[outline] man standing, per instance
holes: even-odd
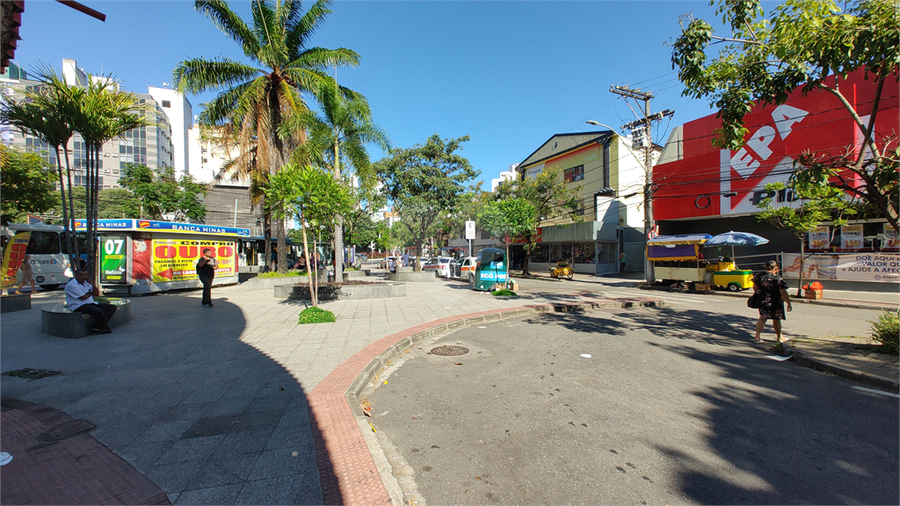
[[[625,273],[626,265],[626,255],[624,251],[620,251],[619,259],[620,267],[620,273],[623,274]]]
[[[203,285],[202,304],[205,307],[213,307],[211,299],[211,286],[215,275],[215,271],[217,264],[216,259],[212,257],[212,248],[203,248],[202,253],[203,256],[198,260],[197,266],[197,270],[200,280]]]
[[[114,305],[103,303],[98,303],[93,300],[93,296],[100,296],[99,289],[87,280],[87,269],[78,269],[74,274],[74,278],[67,283],[65,288],[66,304],[70,311],[88,314],[94,318],[95,325],[91,327],[92,331],[103,334],[112,333],[107,324],[117,309]]]

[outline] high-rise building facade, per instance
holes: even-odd
[[[123,174],[123,169],[129,164],[142,164],[152,168],[165,167],[174,167],[175,158],[172,127],[165,112],[151,94],[133,93],[140,104],[151,104],[151,108],[145,113],[149,125],[125,132],[122,137],[109,140],[102,146],[98,163],[101,189],[120,187],[119,180]],[[57,160],[55,150],[41,139],[4,124],[0,130],[0,141],[7,145],[38,153],[55,168]],[[0,90],[6,98],[17,102],[24,100],[28,91],[35,91],[43,85],[40,81],[29,79],[26,73],[17,68],[14,72],[12,64],[0,77]],[[75,133],[68,143],[69,166],[73,177],[72,185],[81,186],[86,184],[85,178],[87,161],[86,144],[79,133]],[[87,86],[89,77],[95,80],[107,78],[90,76],[77,66],[75,60],[63,59],[61,75],[69,86]],[[112,82],[108,85],[118,88],[119,83]]]

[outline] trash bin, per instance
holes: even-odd
[[[497,248],[485,248],[477,254],[480,261],[475,272],[475,280],[473,288],[480,291],[492,291],[495,285],[505,285],[507,277],[508,268],[507,259],[505,251]]]
[[[328,270],[327,273],[327,282],[331,283],[335,281],[335,272],[332,270]]]

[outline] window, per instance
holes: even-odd
[[[32,231],[30,239],[26,249],[26,254],[56,254],[60,253],[60,234],[53,232]]]
[[[568,183],[579,181],[583,180],[584,176],[583,171],[584,173],[583,165],[571,168],[564,171],[564,180]]]
[[[166,108],[170,108],[171,106],[171,105],[170,101],[166,100],[163,100],[162,103],[162,107]]]

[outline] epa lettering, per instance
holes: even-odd
[[[793,202],[800,199],[798,198],[791,189],[783,189],[778,191],[760,190],[754,191],[751,199],[753,206],[759,206],[763,199],[770,198],[779,203],[788,202]]]
[[[731,158],[731,167],[744,179],[748,179],[774,152],[771,146],[777,137],[783,141],[790,135],[794,124],[801,121],[807,116],[809,112],[782,103],[771,114],[774,126],[765,125],[756,130],[746,141],[746,146],[737,151]],[[754,204],[759,203],[754,195]]]

